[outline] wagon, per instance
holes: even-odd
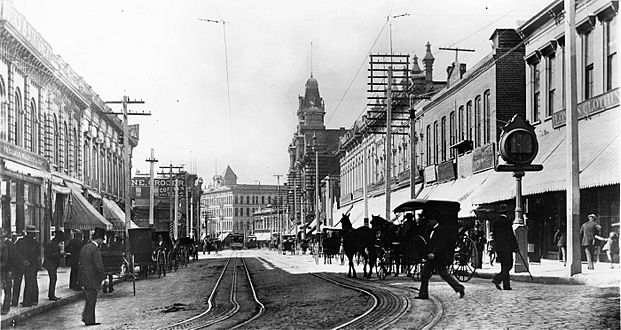
[[[342,265],[344,262],[344,254],[342,248],[342,229],[338,228],[327,227],[323,227],[321,235],[322,241],[322,251],[324,258],[324,264],[332,264],[332,258],[337,258]]]
[[[449,269],[455,276],[459,280],[463,282],[470,280],[474,274],[475,270],[471,262],[476,259],[477,250],[474,243],[467,233],[465,229],[458,230],[458,213],[460,209],[460,204],[454,201],[415,199],[403,203],[394,209],[394,213],[398,215],[401,213],[410,212],[416,215],[423,215],[424,222],[424,214],[429,213],[433,214],[438,217],[438,222],[443,226],[454,228],[457,237],[454,255],[453,262]],[[413,251],[412,255],[414,258],[414,275],[419,274],[420,269],[421,259],[427,251]]]

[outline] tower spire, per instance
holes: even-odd
[[[313,74],[313,43],[311,40],[310,45],[310,75],[312,78]]]

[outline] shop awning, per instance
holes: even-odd
[[[621,120],[617,109],[613,109],[583,120],[579,120],[579,145],[580,185],[581,189],[617,184],[620,182],[621,172],[619,165],[620,145],[621,141],[619,127]],[[540,150],[533,164],[543,164],[543,170],[539,172],[527,172],[522,179],[522,192],[524,196],[554,191],[564,191],[566,187],[566,177],[568,172],[567,161],[566,128],[560,128],[538,136]],[[515,197],[515,179],[510,172],[495,172],[472,197],[473,203],[484,204],[507,200]]]
[[[230,234],[229,232],[225,233],[221,233],[218,238],[220,241],[224,241]]]
[[[262,232],[256,233],[256,231],[254,235],[257,239],[257,241],[269,241],[271,240],[270,236],[271,237],[270,233]]]
[[[56,192],[56,193],[68,195],[71,191],[71,189],[67,187],[55,184],[52,184],[51,189],[52,187],[52,191]]]
[[[70,211],[69,216],[65,222],[65,228],[68,229],[91,230],[97,227],[106,229],[107,230],[112,230],[113,225],[94,209],[94,207],[80,194],[72,190],[71,195]]]
[[[89,195],[94,198],[97,199],[102,199],[102,196],[98,193],[90,189],[87,189]]]
[[[456,201],[460,203],[460,210],[458,214],[458,218],[466,218],[476,216],[473,211],[476,207],[473,203],[471,197],[493,174],[494,170],[485,170],[487,171],[480,172],[468,177],[442,183],[427,187],[423,190],[419,196],[422,199],[445,200]]]
[[[125,214],[117,204],[113,201],[106,198],[102,198],[103,204],[104,216],[113,226],[113,231],[124,231],[126,226],[125,225]],[[140,228],[130,219],[130,229],[135,228]]]
[[[83,193],[83,189],[82,185],[66,180],[64,180],[65,185],[73,191],[81,194]]]

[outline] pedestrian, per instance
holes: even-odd
[[[2,302],[1,315],[5,315],[9,312],[10,308],[11,285],[11,273],[9,269],[9,247],[5,239],[6,233],[4,228],[0,228],[0,282],[4,294],[4,298]]]
[[[46,244],[44,250],[44,259],[43,266],[48,272],[49,280],[48,295],[48,299],[52,301],[56,301],[61,299],[55,295],[55,289],[57,281],[57,271],[60,264],[60,259],[63,254],[62,252],[63,248],[61,246],[64,241],[64,232],[60,230],[54,230],[54,236],[51,241]]]
[[[474,241],[477,252],[477,258],[475,268],[482,269],[483,257],[484,248],[487,241],[485,236],[485,232],[482,228],[479,220],[475,220],[475,224],[473,229],[472,236],[473,241]]]
[[[15,242],[15,247],[18,252],[27,262],[23,268],[24,286],[23,300],[21,304],[25,307],[37,306],[39,293],[37,279],[37,273],[39,269],[40,245],[36,238],[36,234],[39,232],[34,225],[27,225],[25,229],[26,235]],[[18,281],[14,282],[13,298],[12,303],[17,306],[21,287],[21,277]]]
[[[96,228],[91,240],[83,246],[80,252],[80,281],[85,289],[85,303],[82,315],[82,321],[87,325],[97,325],[101,323],[96,322],[95,314],[95,310],[97,298],[97,292],[100,287],[102,282],[105,278],[105,273],[100,248],[103,243],[105,234],[105,230],[101,228]]]
[[[448,273],[447,268],[453,261],[453,257],[457,235],[457,229],[439,224],[438,220],[441,215],[429,214],[425,214],[424,217],[428,225],[430,230],[428,238],[428,252],[425,262],[421,271],[421,284],[418,295],[415,299],[428,299],[428,283],[434,271],[440,275],[442,279],[448,283],[452,287],[455,292],[459,293],[461,299],[465,294],[465,289],[453,276]]]
[[[610,269],[614,268],[614,262],[615,258],[619,253],[619,238],[617,232],[611,231],[608,238],[604,238],[599,236],[596,236],[597,239],[605,242],[604,246],[603,246],[602,250],[606,252],[608,259],[610,263]]]
[[[594,257],[596,241],[596,235],[600,235],[599,234],[601,227],[597,222],[597,216],[594,214],[588,214],[588,221],[583,224],[580,229],[580,233],[582,238],[581,245],[585,252],[587,260],[588,268],[590,270],[594,270]]]
[[[80,251],[83,245],[82,238],[82,233],[78,230],[73,230],[73,237],[67,244],[65,249],[66,253],[66,259],[67,265],[71,268],[70,273],[69,288],[73,290],[80,291],[81,289],[78,279],[79,275],[79,259]]]
[[[512,290],[510,283],[510,277],[509,273],[513,266],[513,253],[517,251],[519,252],[519,247],[512,228],[512,223],[507,216],[508,208],[504,203],[499,208],[499,215],[498,217],[492,226],[492,237],[495,243],[494,247],[496,251],[497,259],[501,266],[501,270],[500,273],[495,274],[492,281],[498,290]],[[504,284],[501,289],[500,283]]]
[[[560,257],[563,263],[563,266],[566,266],[567,257],[566,246],[567,237],[566,232],[566,225],[562,224],[557,230],[554,236],[554,240],[556,243],[556,247],[557,245],[560,255]]]

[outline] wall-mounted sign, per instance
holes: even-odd
[[[452,180],[456,179],[455,166],[452,160],[448,160],[437,165],[437,179],[439,182]]]
[[[42,170],[47,170],[47,160],[43,157],[28,151],[21,149],[14,145],[0,141],[0,156],[8,159],[23,165],[31,166],[37,169]]]
[[[477,173],[483,171],[487,169],[494,168],[496,156],[495,155],[495,143],[491,143],[475,149],[474,148],[472,162],[472,167],[473,173]]]
[[[578,119],[581,119],[603,111],[609,108],[619,105],[619,90],[617,87],[616,89],[584,101],[577,105]],[[566,111],[564,110],[552,114],[552,124],[553,128],[557,128],[566,124]]]
[[[425,167],[424,171],[425,181],[426,182],[435,182],[437,179],[436,171],[436,167],[435,165],[432,165]]]

